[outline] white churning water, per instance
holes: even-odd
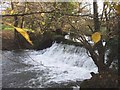
[[[80,47],[78,47],[71,45],[60,44],[54,43],[51,47],[43,50],[37,51],[31,51],[33,52],[28,51],[27,54],[33,59],[27,58],[23,63],[32,64],[34,68],[30,68],[36,70],[42,69],[41,65],[43,65],[43,69],[48,69],[48,73],[47,73],[51,79],[50,79],[46,82],[58,82],[56,83],[67,81],[74,81],[79,80],[83,81],[83,80],[91,78],[90,72],[94,72],[97,73],[98,71],[98,69],[90,57],[86,54],[86,50],[84,48]],[[39,77],[38,78],[39,80]]]

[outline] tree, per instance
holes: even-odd
[[[117,50],[116,52],[117,48],[116,50],[115,47],[113,51],[113,45],[112,47],[111,49],[110,47],[110,51],[108,55],[111,56],[107,58],[107,61],[109,62],[105,63],[105,56],[107,48],[109,45],[108,44],[111,40],[111,39],[105,42],[107,43],[104,45],[103,44],[103,40],[102,42],[103,38],[99,41],[99,42],[94,45],[93,48],[88,44],[86,42],[84,43],[85,47],[86,48],[87,48],[91,56],[91,57],[97,66],[98,68],[99,73],[100,72],[104,72],[102,71],[108,70],[111,64],[114,60],[114,57],[118,56],[116,55],[117,53],[116,54]],[[93,2],[94,17],[94,32],[100,32],[100,25],[98,15],[97,6],[97,2],[95,2],[97,1]],[[107,21],[107,25],[108,25],[108,19],[106,19]],[[115,45],[114,43],[114,46],[118,47],[117,46],[118,44]],[[114,37],[112,37],[116,39],[118,38]],[[117,43],[117,41],[113,42],[116,43]],[[108,26],[107,27],[106,25],[107,29],[108,29]],[[116,36],[115,33],[114,35]],[[111,51],[112,49],[112,53]],[[119,24],[119,21],[118,22]]]

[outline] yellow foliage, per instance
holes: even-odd
[[[45,25],[45,22],[41,22],[42,25]]]
[[[100,32],[96,32],[92,34],[92,41],[95,43],[99,42],[101,39],[101,33]]]
[[[118,2],[120,0],[104,0],[104,2],[112,2],[110,1],[114,2]]]
[[[12,27],[18,31],[31,45],[33,45],[32,41],[31,41],[29,36],[25,30],[21,28],[16,27],[9,23],[5,22],[2,22]]]
[[[41,16],[44,17],[45,13],[41,13]]]
[[[25,28],[24,29],[23,27],[24,31],[29,31],[33,33],[34,33],[34,30]]]
[[[112,0],[112,2],[119,2],[119,0]]]
[[[120,15],[120,4],[116,5],[115,4],[115,8],[118,14]]]
[[[7,7],[6,10],[9,11],[12,9],[9,7]]]
[[[2,15],[5,15],[7,13],[4,11],[2,11]]]
[[[25,30],[24,32],[24,29],[16,27],[13,27],[26,39],[32,46],[33,44],[31,40],[30,40],[29,36]]]
[[[10,13],[11,15],[14,14],[14,10],[13,9]]]

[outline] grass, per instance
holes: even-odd
[[[2,27],[2,31],[14,31],[14,28],[11,27],[6,25],[1,25]]]

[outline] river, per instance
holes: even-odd
[[[54,43],[51,47],[46,49],[37,51],[33,50],[28,50],[6,51],[2,51],[2,87],[5,88],[37,88],[56,87],[61,87],[71,82],[83,81],[83,80],[91,78],[90,72],[94,72],[97,73],[98,71],[97,67],[96,66],[90,57],[86,54],[86,50],[84,48],[71,45],[60,44]]]

